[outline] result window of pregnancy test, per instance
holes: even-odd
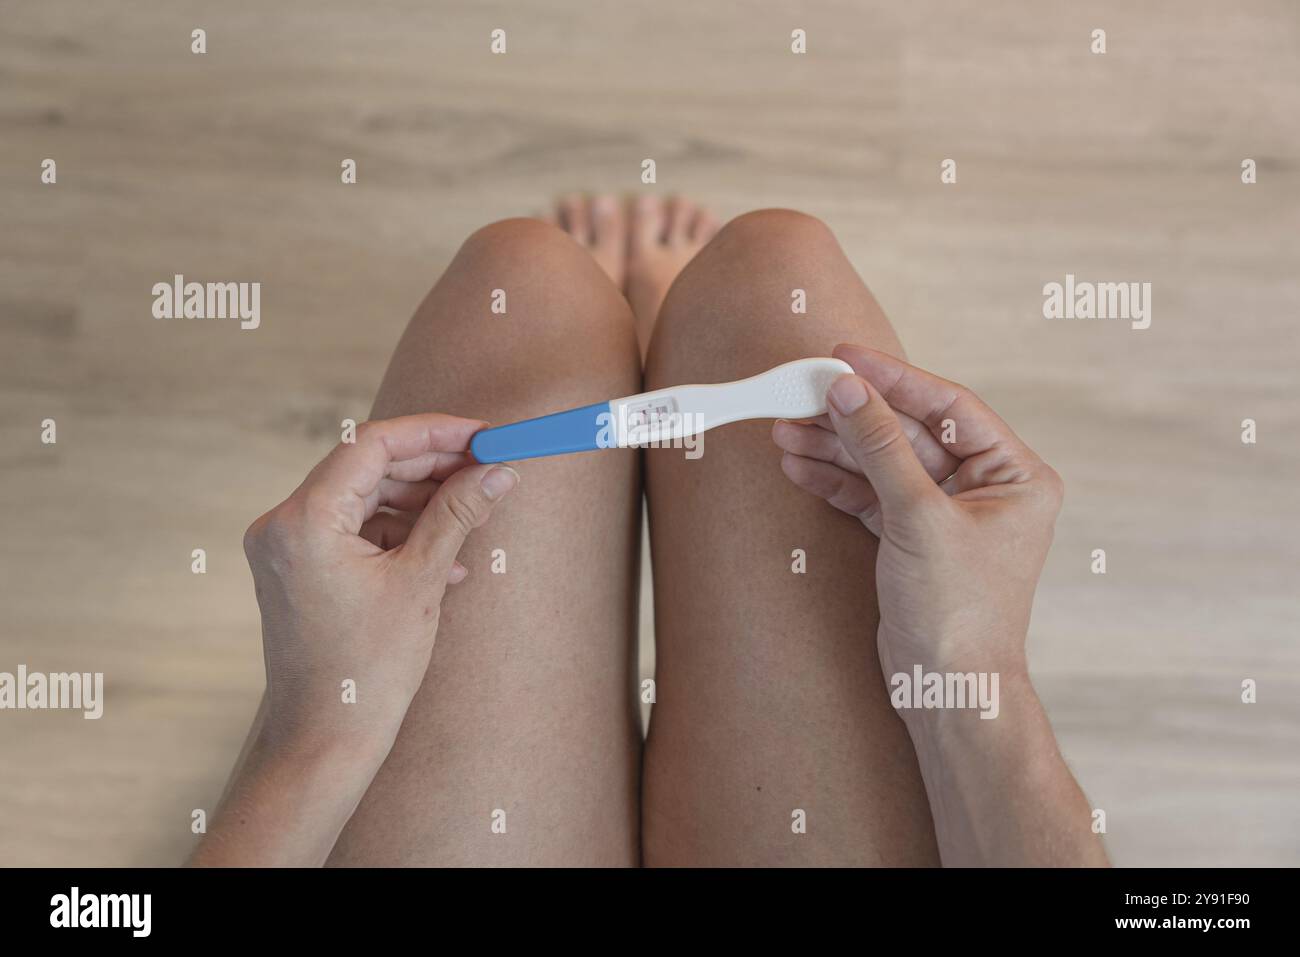
[[[667,435],[671,435],[673,427],[679,418],[677,403],[671,396],[629,404],[625,409],[625,431],[630,445],[638,445],[652,443]]]
[[[676,401],[670,397],[651,400],[629,405],[626,412],[628,429],[646,427],[656,423],[666,423],[669,416],[674,415],[678,410]]]

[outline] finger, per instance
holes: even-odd
[[[832,355],[849,363],[859,375],[868,380],[891,407],[919,421],[959,459],[965,459],[994,448],[1002,448],[1009,454],[1027,452],[1027,447],[1004,421],[969,389],[934,375],[882,352],[857,345],[841,344],[835,348]],[[944,426],[951,419],[951,429]]]
[[[877,499],[869,484],[863,476],[855,471],[851,472],[826,462],[801,456],[787,452],[781,459],[782,470],[795,485],[823,499],[838,509],[857,517],[877,504]]]
[[[823,415],[805,424],[779,420],[773,428],[773,440],[783,450],[807,457],[823,460],[852,471],[857,471],[858,467],[846,450],[830,423],[829,415]],[[927,473],[935,482],[940,482],[952,475],[961,463],[921,424],[911,417],[894,411],[904,432]]]
[[[837,434],[830,427],[827,419],[828,428],[823,428],[818,425],[779,420],[773,425],[772,436],[776,445],[784,451],[799,456],[824,462],[847,470],[858,471],[857,465],[845,449]]]
[[[443,480],[465,466],[474,463],[473,456],[467,452],[457,452],[437,451],[423,454],[410,459],[391,462],[387,474],[387,478],[408,482],[420,481],[426,479]]]
[[[836,377],[827,394],[829,414],[840,440],[874,490],[886,517],[895,509],[906,509],[927,498],[942,497],[934,481],[926,472],[909,443],[893,410],[865,380],[851,373]]]
[[[363,524],[359,532],[359,536],[384,550],[392,549],[405,542],[418,514],[407,512],[399,512],[379,511]]]
[[[398,512],[380,511],[364,524],[360,531],[360,536],[380,548],[386,551],[405,543],[418,517],[418,512]],[[447,584],[458,584],[468,577],[468,569],[458,561],[453,561],[447,576]]]
[[[493,509],[517,484],[519,476],[512,468],[499,465],[478,465],[463,469],[441,484],[417,520],[406,545],[418,559],[445,577],[469,533],[486,522]]]
[[[961,465],[961,460],[936,438],[934,434],[915,418],[894,410],[902,429],[927,474],[936,482],[940,482],[952,474]]]
[[[386,478],[381,481],[375,496],[377,503],[376,507],[393,509],[406,512],[419,513],[425,507],[440,483],[430,480],[415,482],[401,482]]]
[[[1018,458],[1010,458],[995,449],[966,459],[952,476],[945,480],[941,486],[949,495],[956,496],[975,489],[1003,485],[1019,484],[1031,481],[1034,475],[1033,465]]]
[[[481,422],[435,413],[429,413],[363,423],[357,430],[355,443],[341,443],[311,471],[296,493],[321,520],[349,534],[355,534],[377,508],[379,484],[393,472],[395,464],[415,461],[432,476],[448,475],[465,460],[470,438],[485,425]]]

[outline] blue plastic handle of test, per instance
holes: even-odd
[[[495,463],[600,449],[599,437],[602,429],[607,427],[610,410],[608,401],[480,431],[471,438],[470,449],[479,463]]]

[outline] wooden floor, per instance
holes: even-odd
[[[463,236],[491,219],[537,210],[560,189],[638,190],[641,159],[656,158],[659,191],[687,191],[728,215],[768,205],[799,207],[828,221],[894,321],[914,361],[976,387],[1067,480],[1068,499],[1035,608],[1031,663],[1067,756],[1094,804],[1107,811],[1111,854],[1118,864],[1300,864],[1300,167],[1300,16],[1293,1],[781,3],[669,0],[637,5],[559,1],[365,4],[323,0],[262,4],[0,2],[0,669],[105,671],[109,697],[102,721],[64,712],[0,712],[0,864],[174,864],[191,845],[190,809],[212,806],[261,690],[258,620],[239,540],[248,521],[286,494],[330,444],[342,417],[363,418],[398,333]],[[174,275],[262,282],[262,328],[153,320],[150,288]],[[1143,332],[1119,322],[1044,320],[1041,286],[1069,272],[1083,279],[1153,283],[1153,325]],[[508,54],[488,53],[488,32],[507,29]],[[358,185],[339,184],[342,158],[358,161]],[[189,53],[192,28],[207,29],[207,55]],[[808,30],[808,54],[789,53],[793,28]],[[57,420],[57,446],[39,443],[42,419]],[[939,184],[942,159],[958,161],[958,183]],[[208,574],[190,574],[193,548],[207,549]],[[43,158],[57,160],[57,185],[39,183]],[[1108,574],[1090,574],[1092,549],[1106,549]],[[1258,704],[1239,702],[1243,678],[1258,682]],[[1258,444],[1239,441],[1245,417],[1258,420]],[[1107,30],[1107,54],[1088,52],[1095,27]],[[1257,161],[1258,184],[1240,183],[1242,159]]]

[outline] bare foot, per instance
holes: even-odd
[[[712,212],[680,197],[674,197],[665,202],[656,196],[640,196],[632,205],[627,235],[627,249],[625,294],[633,310],[639,344],[644,359],[661,304],[678,273],[718,231],[721,225]]]
[[[561,198],[554,213],[543,218],[561,228],[587,249],[619,290],[624,288],[626,276],[625,266],[627,245],[626,222],[621,203],[612,195],[599,195],[589,198],[579,194],[571,194]]]

